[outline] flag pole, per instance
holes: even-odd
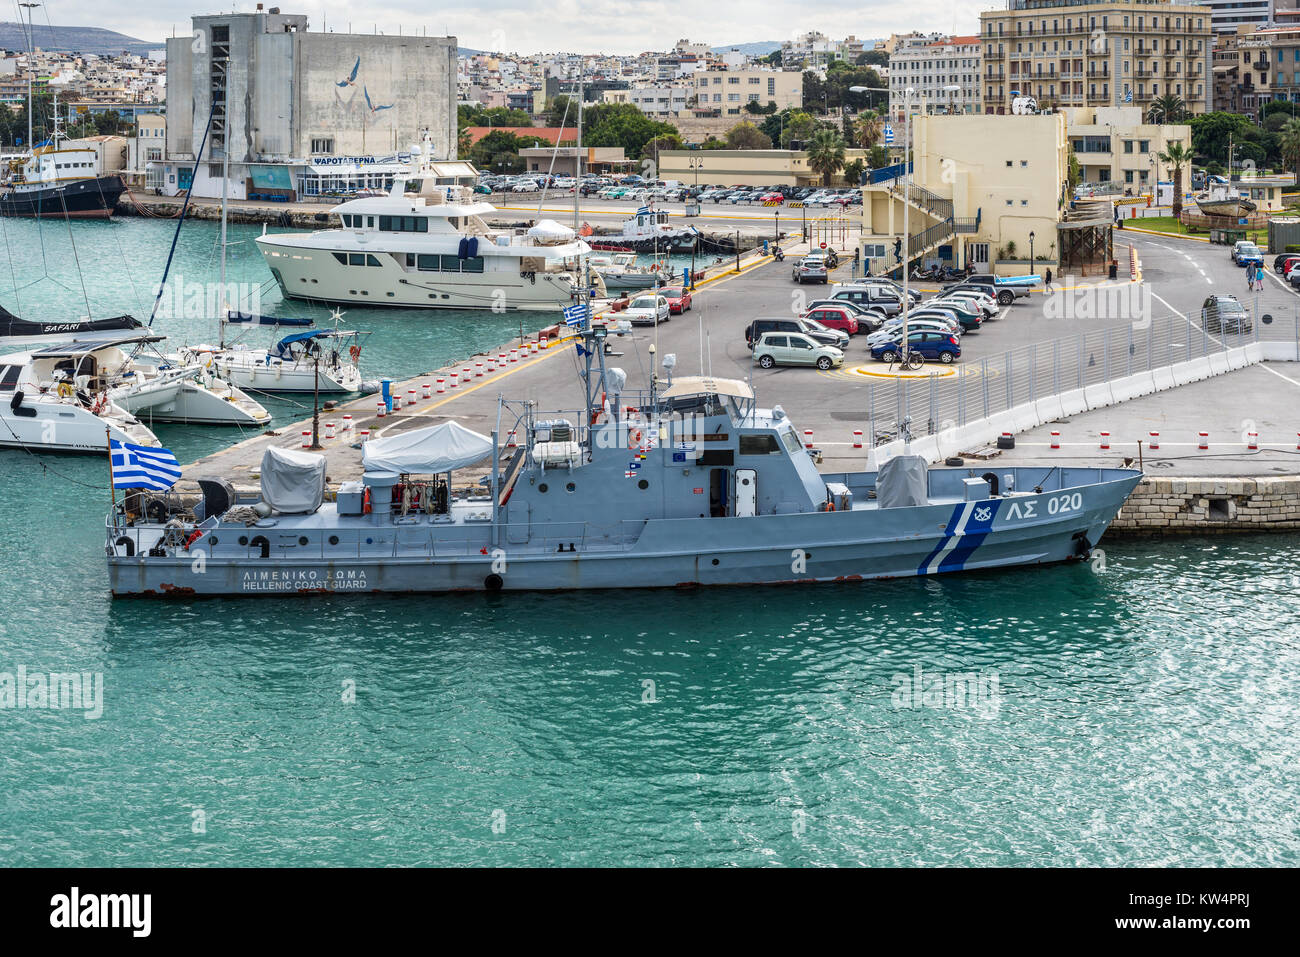
[[[112,444],[111,433],[111,428],[106,425],[106,436],[108,443],[108,450],[109,454],[108,458],[110,478],[110,490],[111,510],[115,511],[116,502],[115,497],[115,486],[113,470],[111,442]]]

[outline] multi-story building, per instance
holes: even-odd
[[[1273,100],[1300,101],[1300,26],[1257,29],[1253,26],[1241,25],[1234,32],[1221,35],[1214,51],[1214,109],[1253,115],[1264,104]]]
[[[978,36],[956,36],[936,40],[911,38],[901,43],[890,58],[888,72],[888,108],[890,116],[903,118],[905,93],[911,87],[916,97],[914,103],[924,104],[926,112],[955,113],[983,113],[983,92],[980,69],[982,45]],[[955,85],[961,88],[957,91],[948,91],[943,88]]]
[[[689,97],[693,94],[693,89],[686,85],[663,86],[634,86],[626,90],[605,91],[602,98],[605,103],[631,103],[644,113],[657,119],[667,119],[687,110]]]
[[[707,108],[724,116],[741,114],[746,103],[755,102],[764,105],[770,101],[776,103],[779,109],[797,109],[803,106],[803,80],[801,72],[757,69],[713,70],[697,72],[693,78],[694,84],[692,91],[697,98],[697,106],[702,109]]]
[[[1065,109],[1068,138],[1080,167],[1080,183],[1113,183],[1132,195],[1150,192],[1157,181],[1170,179],[1170,170],[1161,168],[1159,157],[1174,141],[1191,150],[1191,128],[1183,124],[1150,124],[1145,122],[1141,109],[1134,107],[1100,107]],[[1190,183],[1190,170],[1184,169],[1184,183]]]
[[[1093,107],[1133,105],[1145,108],[1156,98],[1170,93],[1181,98],[1191,114],[1209,110],[1212,94],[1212,47],[1211,12],[1207,6],[1182,6],[1156,0],[1009,0],[1007,9],[981,13],[981,30],[985,113],[1009,113],[1015,95],[1033,96],[1040,107]]]
[[[256,12],[192,17],[192,34],[167,40],[167,190],[181,190],[193,183],[197,195],[221,195],[222,160],[228,157],[231,171],[230,196],[243,199],[246,184],[282,183],[313,168],[350,168],[367,165],[421,142],[436,161],[456,158],[456,38],[309,32],[307,16],[263,12],[259,2]],[[202,163],[195,165],[206,132]]]
[[[1280,17],[1297,12],[1297,0],[1196,0],[1198,5],[1210,8],[1212,12],[1211,19],[1214,33],[1235,33],[1238,27],[1244,25],[1254,28],[1268,26],[1278,22]]]
[[[942,259],[956,266],[972,265],[979,271],[1025,272],[1024,266],[1006,262],[1029,254],[1033,234],[1034,255],[1047,255],[1055,268],[1058,258],[1067,263],[1068,242],[1058,231],[1068,169],[1068,145],[1064,115],[1058,113],[1032,116],[918,115],[913,118],[913,184],[910,190],[903,189],[903,163],[875,172],[864,187],[862,245],[864,259],[873,275],[896,268],[904,255],[909,263]],[[905,203],[908,207],[907,252],[903,253]]]

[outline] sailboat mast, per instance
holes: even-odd
[[[224,331],[226,323],[228,303],[226,301],[226,270],[229,168],[229,142],[228,137],[223,138],[222,191],[220,234],[221,255],[220,260],[220,299],[221,303],[219,315],[219,348],[224,349]]]
[[[576,236],[580,229],[580,194],[582,182],[582,141],[583,119],[583,85],[582,66],[580,61],[578,85],[578,93],[577,146],[575,154],[574,218],[573,228]]]

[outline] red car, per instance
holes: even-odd
[[[851,336],[858,334],[859,330],[859,322],[853,311],[847,307],[826,305],[816,307],[805,314],[803,318],[814,321],[828,328],[840,330]]]
[[[773,201],[779,204],[783,204],[785,199],[784,194],[777,192],[767,192],[760,195],[760,200],[764,202]]]
[[[683,286],[674,286],[660,289],[659,293],[667,299],[670,314],[680,314],[690,309],[692,301],[690,291]]]

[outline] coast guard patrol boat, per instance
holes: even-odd
[[[220,480],[200,479],[202,499],[187,504],[179,495],[132,492],[108,515],[105,546],[112,593],[117,596],[210,595],[655,587],[849,581],[1086,559],[1142,475],[1127,468],[1006,468],[982,474],[970,468],[928,469],[920,456],[899,455],[875,471],[820,474],[781,407],[759,408],[750,386],[739,380],[686,376],[637,394],[625,389],[626,374],[605,364],[605,327],[596,325],[579,333],[584,404],[576,412],[540,414],[533,402],[499,399],[496,431],[488,437],[453,422],[387,433],[362,445],[363,478],[343,483],[327,502],[324,458],[288,448],[269,447],[262,461],[260,494],[241,496]],[[454,486],[455,473],[486,463],[487,475],[476,484]],[[521,438],[517,449],[503,448],[500,439],[511,429]]]

